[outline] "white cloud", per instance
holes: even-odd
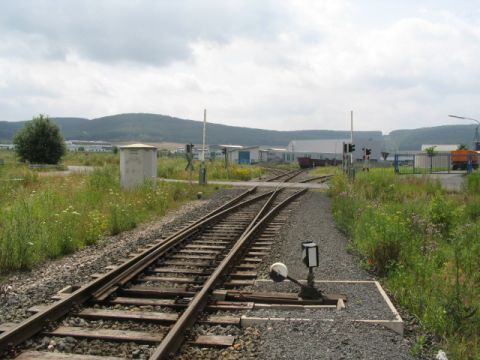
[[[216,9],[211,1],[206,8],[192,8],[192,1],[176,2],[174,8],[166,6],[172,2],[144,2],[143,12],[123,1],[119,7],[103,1],[100,10],[91,4],[81,9],[61,1],[59,16],[68,12],[68,18],[43,26],[34,21],[42,12],[33,6],[34,11],[22,8],[28,15],[14,26],[0,17],[0,28],[6,29],[0,47],[0,118],[11,120],[27,119],[38,113],[47,113],[53,116],[77,116],[94,117],[124,112],[152,112],[200,120],[204,106],[208,108],[210,121],[226,124],[275,129],[346,129],[349,125],[349,109],[355,110],[355,128],[366,130],[385,130],[438,125],[448,123],[447,113],[457,113],[478,118],[479,97],[477,81],[480,75],[480,26],[468,16],[443,2],[443,8],[432,10],[432,4],[418,9],[413,1],[398,7],[396,14],[387,13],[377,0],[368,0],[361,9],[356,2],[339,0],[317,1],[298,0],[270,3],[261,7],[255,2],[224,2]],[[96,12],[108,16],[103,23],[95,24]],[[161,10],[163,27],[156,23],[154,14]],[[102,49],[105,44],[94,36],[105,36],[111,44]],[[129,23],[118,34],[110,28],[119,29],[119,24]],[[67,34],[53,34],[57,26]],[[20,10],[15,7],[14,16],[22,16]],[[139,32],[131,24],[140,24]],[[30,48],[39,56],[31,56]],[[378,14],[372,15],[374,9],[380,10]],[[170,25],[166,32],[158,31]]]

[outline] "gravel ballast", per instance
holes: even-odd
[[[259,359],[412,359],[409,341],[393,331],[382,326],[353,322],[356,319],[376,319],[391,320],[394,316],[378,291],[374,283],[322,283],[318,286],[326,293],[342,293],[348,297],[347,308],[338,311],[334,309],[306,310],[292,310],[260,309],[250,311],[247,316],[287,318],[307,318],[311,321],[284,321],[257,325],[260,335],[257,343],[257,354]],[[284,262],[289,270],[289,275],[299,280],[306,279],[308,270],[301,260],[301,241],[314,241],[319,247],[319,267],[314,270],[315,280],[374,280],[371,275],[359,267],[357,258],[346,251],[348,240],[336,227],[332,216],[329,197],[324,193],[310,191],[302,197],[299,204],[290,215],[275,243],[269,256],[265,257],[260,268],[259,278],[268,279],[269,266],[275,262]],[[290,282],[276,283],[265,281],[257,281],[253,291],[262,291],[297,292],[299,287]]]
[[[300,359],[304,360],[317,359],[369,359],[373,360],[382,359],[413,359],[409,352],[408,343],[395,333],[387,330],[381,326],[369,325],[359,323],[343,322],[338,320],[333,322],[329,321],[293,322],[280,324],[276,323],[269,323],[259,327],[261,334],[258,346],[258,359]]]
[[[320,280],[372,280],[372,276],[358,267],[358,259],[346,251],[348,240],[336,227],[331,211],[329,198],[325,193],[310,191],[302,197],[299,206],[291,213],[287,222],[283,227],[280,235],[275,241],[270,256],[265,258],[260,269],[259,278],[268,278],[269,266],[276,262],[282,262],[288,266],[290,276],[301,279],[306,278],[307,270],[305,266],[301,261],[301,242],[306,241],[313,241],[318,245],[319,257],[319,267],[314,269],[315,279]]]

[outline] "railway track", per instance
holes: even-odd
[[[334,176],[332,175],[320,175],[322,176],[318,176],[309,178],[302,180],[298,181],[301,183],[306,183],[315,181],[319,183],[321,183],[325,182],[329,180]]]
[[[265,182],[286,182],[290,181],[304,172],[305,171],[301,169],[299,170],[286,171],[279,174],[277,174],[272,177],[266,179]]]
[[[239,324],[239,316],[209,315],[211,311],[240,311],[248,307],[248,303],[221,301],[215,299],[217,288],[230,289],[247,285],[256,277],[255,269],[270,248],[275,231],[279,231],[282,219],[274,219],[280,210],[303,194],[307,190],[293,191],[278,189],[273,191],[259,192],[252,188],[229,202],[163,240],[158,241],[121,265],[101,275],[84,286],[62,293],[59,300],[52,305],[32,309],[35,314],[21,323],[0,328],[0,352],[11,358],[26,359],[113,359],[101,356],[89,357],[84,354],[41,352],[24,345],[27,340],[35,344],[35,337],[46,335],[53,338],[72,338],[95,342],[101,341],[129,343],[131,347],[142,346],[151,359],[166,359],[172,357],[183,344],[186,337],[190,339],[189,330],[198,322],[212,325]],[[231,337],[208,335],[191,340],[194,344],[227,346],[234,341]],[[149,323],[147,331],[139,331],[142,327],[144,323]],[[298,175],[291,173],[286,178]]]
[[[301,175],[307,175],[306,171],[303,169],[287,171],[287,170],[276,169],[272,177],[266,179],[265,182],[287,182],[291,181],[295,178],[294,182],[303,183],[313,182],[322,183],[330,180],[333,175],[325,175],[310,177],[303,179],[302,178],[298,179]]]

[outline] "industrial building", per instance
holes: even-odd
[[[75,152],[77,151],[92,152],[112,152],[114,147],[111,143],[103,141],[97,141],[75,140],[66,140],[65,143],[67,150]]]
[[[259,161],[262,162],[267,162],[271,161],[276,162],[282,162],[286,161],[286,156],[287,152],[286,148],[263,148],[265,149],[260,149],[260,157]]]
[[[459,146],[459,144],[422,144],[421,147],[421,151],[425,151],[430,148],[433,148],[435,152],[448,152],[457,150]]]
[[[319,139],[315,140],[293,140],[288,144],[287,149],[286,160],[292,162],[296,161],[299,158],[305,157],[313,159],[338,160],[342,160],[343,148],[343,143],[351,143],[350,139]],[[353,153],[354,160],[362,160],[363,158],[365,148],[371,149],[370,160],[377,160],[381,158],[381,154],[383,147],[383,142],[381,141],[368,139],[354,139],[355,150]]]
[[[262,162],[275,161],[283,162],[287,153],[286,148],[273,148],[262,146],[253,146],[237,149],[232,149],[228,150],[228,159],[230,163],[247,164],[253,164]]]
[[[246,147],[239,149],[233,149],[228,151],[228,160],[230,163],[247,164],[252,164],[260,162],[260,146],[253,146],[251,147]]]
[[[217,144],[219,145],[210,145],[208,150],[212,159],[224,159],[225,153],[224,155],[225,148],[227,152],[238,150],[245,148],[241,145],[221,144]]]
[[[294,140],[290,141],[287,147],[286,161],[294,162],[299,158],[307,157],[313,159],[332,159],[342,160],[343,144],[350,141],[346,139],[320,139],[318,140]]]

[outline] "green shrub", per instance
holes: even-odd
[[[20,129],[15,135],[13,141],[15,145],[15,150],[22,161],[27,161],[31,163],[44,164],[57,164],[66,151],[64,139],[60,132],[59,128],[56,124],[51,122],[47,116],[40,115],[25,124],[24,128]]]
[[[432,223],[438,226],[441,230],[444,235],[448,235],[456,220],[455,204],[453,202],[449,201],[441,194],[437,193],[431,201],[428,212],[429,217]]]
[[[476,173],[469,174],[466,179],[466,190],[467,190],[469,194],[478,194],[480,191],[480,173],[478,172],[474,172]]]
[[[350,182],[342,175],[336,176],[331,182],[332,209],[337,226],[351,236],[354,249],[362,258],[363,265],[381,276],[398,301],[412,312],[428,330],[443,340],[443,347],[447,349],[450,359],[480,359],[480,261],[480,210],[480,178],[477,174],[469,175],[464,193],[457,194],[444,192],[437,181],[431,181],[426,178],[363,173],[358,176],[355,182]],[[422,344],[418,343],[412,350],[416,354]]]

